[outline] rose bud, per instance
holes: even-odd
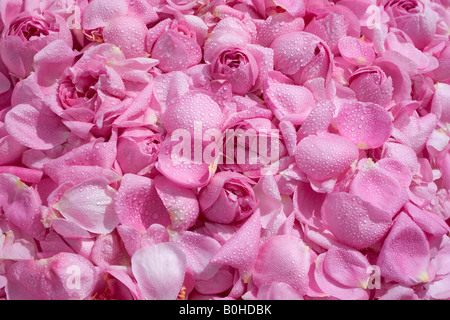
[[[385,74],[382,69],[376,66],[369,66],[367,67],[360,68],[351,75],[349,82],[349,87],[355,92],[357,100],[363,102],[372,102],[385,107],[392,100],[393,90],[392,79]]]
[[[383,0],[384,9],[388,14],[390,18],[389,24],[393,27],[397,28],[405,32],[410,37],[414,44],[418,49],[422,49],[431,42],[436,31],[436,24],[439,16],[423,1],[415,0]]]
[[[199,200],[201,211],[204,217],[213,222],[223,223],[227,224],[236,221],[240,221],[251,215],[257,207],[258,201],[255,197],[252,187],[253,181],[247,177],[235,172],[220,172],[215,174],[209,184],[200,191]]]
[[[138,128],[130,128],[125,130],[118,139],[117,148],[117,160],[124,174],[125,173],[132,173],[137,174],[147,168],[151,169],[157,159],[161,143],[163,139],[161,134],[149,129],[142,127]]]
[[[35,12],[23,12],[18,15],[4,28],[2,38],[0,44],[0,52],[2,60],[12,75],[21,78],[26,78],[31,72],[33,68],[33,59],[36,53],[53,41],[60,39],[64,40],[72,48],[72,36],[65,20],[58,15],[45,11],[41,13]]]

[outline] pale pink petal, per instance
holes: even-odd
[[[182,287],[186,271],[186,257],[182,250],[172,243],[161,243],[151,246],[146,246],[136,251],[131,260],[133,274],[136,279],[139,288],[142,294],[142,298],[146,300],[175,300],[177,297]]]
[[[438,236],[442,236],[450,232],[450,228],[446,222],[439,216],[435,213],[420,209],[411,202],[407,202],[404,207],[406,211],[413,220],[424,232]]]
[[[293,84],[278,82],[274,73],[269,73],[269,75],[264,83],[263,88],[265,100],[269,107],[280,121],[283,120],[291,121],[295,125],[302,124],[308,116],[315,105],[315,100],[313,95],[310,90],[302,86],[298,86]]]
[[[221,247],[218,241],[208,236],[190,231],[185,231],[179,234],[175,234],[171,235],[171,241],[175,244],[184,252],[188,269],[193,272],[195,279],[203,280],[207,280],[213,277],[217,273],[220,268],[220,266],[211,262],[211,260]]]
[[[240,270],[244,275],[244,277],[249,277],[252,268],[258,255],[260,241],[261,223],[259,209],[253,213],[253,214],[239,229],[219,250],[214,256],[211,261],[215,263],[231,266]]]
[[[310,250],[298,237],[283,235],[269,237],[262,245],[257,258],[252,277],[254,284],[259,287],[275,282],[283,282],[290,285],[293,288],[302,296],[307,292],[308,284],[308,274],[310,266]]]
[[[96,272],[91,262],[79,255],[71,253],[60,253],[48,259],[34,260],[25,260],[17,262],[8,269],[7,276],[8,281],[6,289],[8,299],[13,300],[64,300],[73,299],[80,300],[88,298],[95,284]]]
[[[336,299],[347,300],[368,300],[368,292],[360,287],[351,287],[343,286],[329,275],[324,269],[324,262],[328,253],[325,253],[318,256],[316,260],[316,266],[314,274],[314,278],[316,282],[320,289],[324,292],[326,296],[332,297]]]
[[[170,229],[178,231],[182,231],[187,230],[193,226],[199,215],[199,205],[195,193],[190,189],[177,185],[162,175],[158,175],[154,181],[156,190],[170,216],[171,222]]]
[[[312,179],[321,181],[329,179],[337,176],[349,169],[351,164],[358,158],[358,149],[351,141],[338,135],[324,132],[316,135],[311,135],[301,140],[297,146],[295,157],[298,167]]]
[[[30,148],[41,150],[47,150],[52,148],[65,142],[68,136],[68,131],[62,123],[60,118],[58,117],[50,111],[43,112],[36,109],[30,105],[22,104],[16,106],[8,112],[5,118],[5,122],[6,128],[10,135],[14,137],[21,144]]]
[[[120,187],[114,197],[114,206],[119,220],[122,225],[133,227],[142,232],[155,223],[167,226],[170,224],[170,217],[164,204],[160,198],[155,187],[155,181],[149,178],[132,174],[125,174],[122,179]]]
[[[85,9],[82,16],[82,26],[84,30],[92,30],[106,26],[110,20],[123,15],[126,15],[128,11],[128,6],[126,0],[92,0],[89,4]]]
[[[113,197],[116,191],[109,186],[108,181],[104,178],[95,178],[81,183],[65,191],[59,202],[53,205],[65,218],[76,223],[89,232],[100,234],[106,234],[111,232],[118,225],[119,220],[114,209]]]
[[[349,191],[350,194],[360,197],[361,199],[370,203],[374,206],[388,213],[393,217],[402,207],[408,201],[408,195],[407,188],[401,185],[399,181],[393,177],[391,173],[385,170],[375,163],[370,159],[366,161],[363,166],[355,176],[350,186]]]
[[[385,241],[378,257],[377,264],[381,270],[381,276],[389,280],[395,281],[406,286],[410,286],[429,281],[429,273],[430,251],[429,244],[425,235],[418,225],[413,222],[406,213],[402,212],[396,219],[391,231]]]
[[[335,107],[333,103],[327,99],[323,101],[319,101],[310,113],[298,131],[298,139],[299,141],[309,135],[317,134],[319,132],[323,131],[327,131],[333,117],[335,111]]]
[[[353,64],[358,66],[365,65],[371,65],[375,58],[375,52],[370,44],[362,40],[355,38],[346,36],[340,39],[338,44],[339,50],[342,56],[349,62]]]
[[[340,134],[350,140],[362,149],[372,149],[380,147],[387,141],[391,134],[393,127],[389,113],[382,107],[376,104],[352,102],[348,101],[341,106],[337,119],[337,126]]]
[[[113,44],[119,47],[127,58],[132,58],[144,56],[146,55],[145,50],[145,41],[148,30],[145,23],[140,18],[128,16],[122,16],[110,20],[103,30],[103,36],[104,42]]]
[[[357,249],[363,249],[371,246],[383,238],[390,228],[392,224],[392,219],[390,214],[375,207],[371,204],[356,196],[350,195],[344,192],[329,194],[322,205],[322,217],[325,225],[341,243]]]

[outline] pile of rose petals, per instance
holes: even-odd
[[[0,9],[0,299],[206,299],[283,300],[306,299],[450,299],[450,0],[3,0]],[[249,157],[274,141],[277,148],[265,157]],[[192,138],[179,150],[183,134]]]

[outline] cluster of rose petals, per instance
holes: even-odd
[[[450,4],[448,0],[39,0],[3,0],[0,9],[0,299],[234,300],[403,299],[439,300],[450,299]],[[176,162],[177,134],[180,130],[201,138],[192,140],[194,151],[209,151],[207,132],[249,131],[277,142],[275,166],[265,161],[233,163],[218,160],[225,150],[211,161]],[[239,141],[239,134],[228,139],[234,154],[252,151],[252,142]]]

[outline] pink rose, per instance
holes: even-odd
[[[255,26],[252,21],[246,19],[242,20],[230,17],[224,19],[219,22],[210,37],[205,44],[205,61],[210,62],[210,71],[212,79],[219,80],[226,80],[231,84],[233,92],[237,94],[244,94],[250,91],[254,91],[260,87],[267,74],[273,69],[273,52],[272,50],[253,43],[255,32]]]
[[[351,10],[344,6],[340,5],[334,5],[336,6],[331,6],[324,9],[311,9],[313,16],[312,20],[305,27],[304,31],[312,33],[323,39],[329,46],[333,54],[338,53],[338,43],[341,38],[345,36],[360,37],[360,24],[356,15]]]
[[[349,87],[355,92],[357,100],[364,102],[372,102],[380,105],[385,106],[392,101],[393,90],[392,79],[391,77],[386,76],[382,69],[376,66],[370,66],[357,69],[351,76],[349,80]]]
[[[7,25],[3,31],[0,47],[1,58],[9,70],[11,74],[19,78],[24,78],[28,76],[33,69],[33,59],[36,53],[53,41],[59,39],[64,40],[72,48],[72,37],[66,21],[60,16],[48,11],[40,12],[35,11],[33,12],[23,12],[18,15]]]
[[[257,207],[258,201],[255,197],[252,187],[253,182],[248,178],[240,174],[233,172],[220,172],[215,174],[213,178],[208,185],[201,190],[199,196],[199,202],[203,215],[210,221],[221,223],[229,223],[242,220],[251,215]]]
[[[148,72],[155,64],[155,60],[146,58],[137,58],[141,60],[126,59],[123,52],[116,46],[109,44],[104,44],[90,48],[72,67],[65,69],[58,81],[57,93],[58,103],[52,105],[52,109],[75,134],[84,139],[92,129],[91,133],[102,136],[110,131],[112,123],[117,119],[118,123],[122,123],[129,117],[144,113],[147,108],[144,101],[152,92],[152,86],[147,84],[151,77]]]
[[[424,1],[414,0],[385,0],[383,2],[385,11],[387,12],[391,19],[389,23],[392,26],[404,31],[411,39],[417,48],[422,49],[431,42],[436,31],[436,25],[438,17],[436,13]]]
[[[158,67],[165,72],[183,70],[198,64],[202,58],[202,50],[200,46],[202,37],[202,32],[197,29],[186,20],[173,20],[167,19],[160,22],[148,31],[146,42],[146,48],[147,52],[151,53],[152,58],[160,60]]]
[[[136,174],[147,168],[150,170],[157,159],[161,143],[163,139],[161,134],[150,129],[144,128],[129,128],[122,133],[118,139],[117,148],[117,160],[124,174],[125,173],[132,173]]]
[[[275,69],[292,78],[296,84],[303,85],[306,81],[318,78],[322,78],[326,82],[330,80],[333,62],[332,55],[328,46],[324,41],[317,36],[307,32],[292,32],[280,36],[273,41],[270,47],[274,50],[274,65]],[[303,50],[296,50],[301,47]]]

